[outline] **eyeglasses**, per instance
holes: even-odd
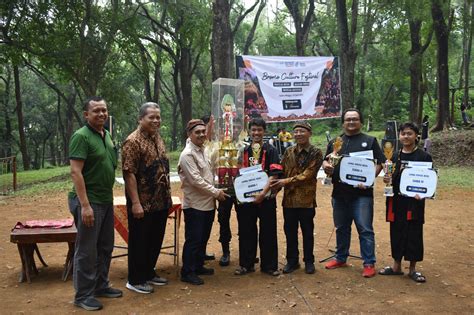
[[[361,120],[358,118],[348,118],[343,120],[346,122],[357,122]]]

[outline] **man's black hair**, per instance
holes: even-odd
[[[361,124],[365,123],[364,122],[363,116],[361,112],[361,111],[356,108],[349,108],[345,110],[344,110],[341,117],[341,122],[343,125],[345,117],[345,116],[347,112],[352,111],[356,112],[358,113]]]
[[[89,97],[84,103],[83,108],[84,111],[88,111],[89,107],[91,101],[98,102],[105,100],[102,97],[98,96],[91,96],[93,97]]]
[[[264,130],[266,130],[266,121],[261,118],[253,118],[249,123],[249,127],[247,128],[251,129],[252,126],[263,127]]]

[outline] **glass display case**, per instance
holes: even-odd
[[[246,133],[244,123],[244,81],[235,79],[220,78],[212,83],[212,114],[214,119],[213,134],[211,138],[212,146],[215,152],[213,153],[215,161],[214,166],[217,179],[215,184],[219,188],[223,188],[232,194],[233,180],[238,174],[238,169],[237,165],[238,157],[238,149],[243,146],[243,142],[246,137]]]

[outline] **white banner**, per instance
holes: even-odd
[[[373,185],[375,178],[375,165],[373,160],[364,157],[354,156],[346,156],[341,159],[340,165],[340,178],[342,182],[353,186],[357,186],[360,184],[367,187],[371,187]]]
[[[245,80],[245,112],[250,118],[262,116],[268,122],[285,121],[293,121],[341,116],[339,69],[336,57],[290,57],[268,56],[237,56],[237,69],[239,79]]]
[[[405,167],[402,172],[400,182],[400,194],[410,197],[414,197],[418,194],[422,198],[431,198],[435,193],[437,185],[437,181],[438,177],[436,171],[429,169],[425,167]]]

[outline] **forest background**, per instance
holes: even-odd
[[[230,0],[82,1],[18,1],[4,0],[0,5],[0,157],[17,156],[19,168],[25,170],[67,164],[69,140],[74,130],[83,125],[82,103],[90,95],[100,95],[107,100],[110,113],[115,119],[115,139],[119,145],[136,126],[138,108],[145,100],[160,103],[162,111],[161,133],[170,152],[180,150],[184,145],[184,127],[187,121],[210,112],[211,82],[220,77],[235,78],[235,55],[336,56],[340,58],[343,108],[357,106],[371,121],[373,129],[383,130],[387,120],[420,122],[426,114],[434,132],[461,126],[460,105],[465,103],[469,114],[474,97],[471,68],[474,0],[397,0],[320,0]],[[340,119],[312,121],[315,133],[321,135],[327,130],[337,133],[340,129]],[[269,132],[273,132],[285,124],[271,124]]]

